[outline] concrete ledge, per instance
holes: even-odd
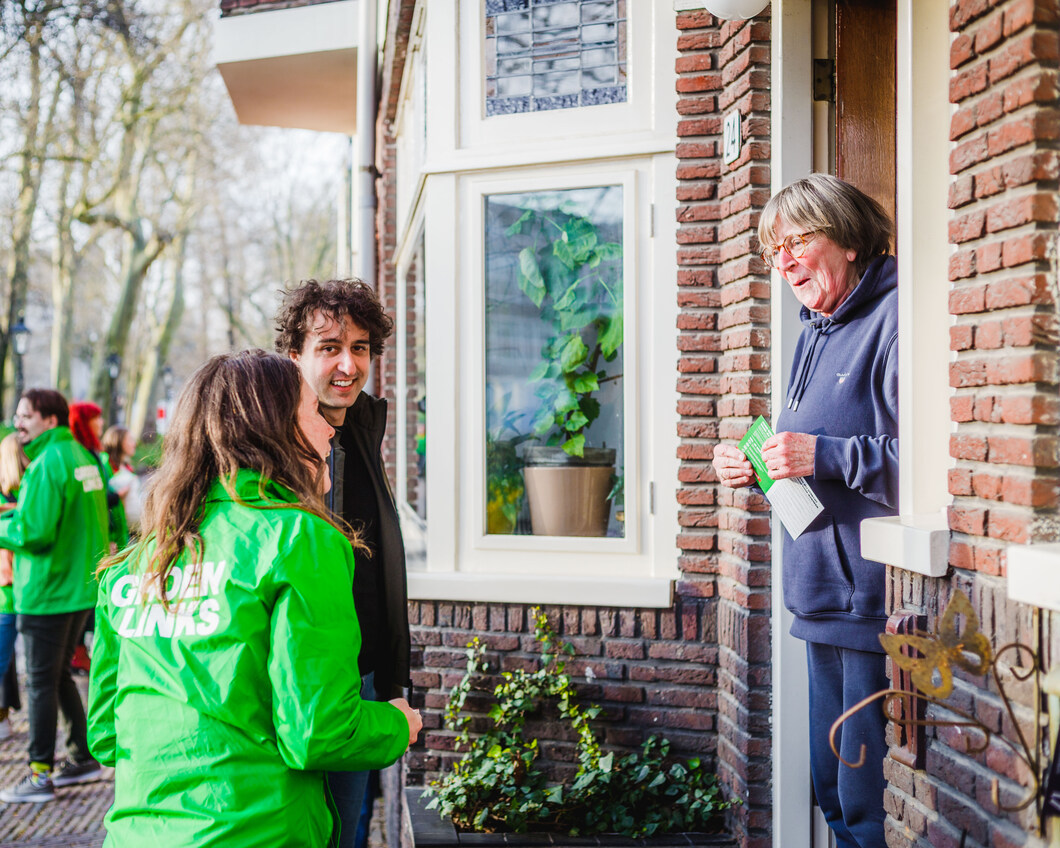
[[[632,579],[591,576],[519,575],[476,572],[422,572],[408,571],[408,595],[411,600],[443,600],[480,602],[550,604],[652,608],[669,608],[672,604],[673,580],[661,578]]]
[[[861,522],[861,541],[862,557],[931,577],[944,576],[948,568],[949,529],[945,515],[941,513],[932,513],[867,519]]]
[[[1007,548],[1008,599],[1044,609],[1060,611],[1060,543],[1029,545],[1012,545]]]

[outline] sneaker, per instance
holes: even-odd
[[[55,797],[53,783],[48,772],[38,773],[31,772],[18,784],[0,792],[0,801],[8,803],[23,803],[27,802],[36,803],[51,802]]]
[[[55,767],[51,776],[51,784],[56,787],[61,787],[89,782],[100,778],[102,774],[102,769],[99,763],[94,760],[89,760],[83,763],[75,763],[68,760],[62,760]]]

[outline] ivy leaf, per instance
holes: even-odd
[[[568,455],[584,457],[585,438],[584,433],[579,433],[574,435],[562,444],[563,449]]]
[[[580,409],[580,402],[578,397],[571,391],[569,387],[564,387],[562,391],[558,393],[554,404],[556,412],[561,413],[569,413]]]
[[[563,786],[558,784],[545,790],[545,800],[550,803],[559,804],[563,804]]]
[[[596,374],[592,372],[588,372],[576,376],[573,382],[572,387],[576,393],[588,393],[599,389],[599,381]]]
[[[578,334],[570,334],[560,353],[560,367],[564,373],[570,373],[585,362],[588,354],[588,349]]]
[[[518,219],[506,229],[505,234],[509,237],[521,233],[522,225],[533,216],[533,210],[524,210],[519,219]]]
[[[580,410],[572,413],[565,423],[564,428],[569,432],[577,432],[586,426],[589,422],[585,415]]]
[[[545,377],[549,370],[550,363],[547,361],[541,361],[531,373],[528,379],[532,382],[539,381]]]
[[[607,261],[621,259],[623,254],[623,249],[621,244],[613,242],[605,242],[597,245],[596,252],[599,257],[602,261]]]
[[[594,307],[589,309],[572,310],[565,310],[559,317],[559,327],[561,331],[566,332],[573,330],[580,330],[587,326],[596,318],[597,311]]]
[[[519,252],[520,268],[518,275],[518,283],[521,289],[539,309],[546,293],[546,287],[536,257],[532,248],[526,247]]]
[[[622,315],[614,315],[604,320],[606,321],[602,331],[597,338],[602,352],[606,358],[612,356],[622,344],[623,340],[623,335],[624,323]]]
[[[599,761],[599,768],[605,773],[610,773],[612,769],[614,756],[614,752],[609,752],[609,753],[601,757]]]
[[[553,424],[554,418],[553,411],[549,408],[540,408],[537,412],[531,424],[534,434],[542,435],[550,430]]]

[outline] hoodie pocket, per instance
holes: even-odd
[[[792,613],[801,616],[810,616],[829,613],[847,613],[852,610],[851,601],[854,590],[849,568],[838,537],[838,531],[831,516],[823,516],[784,552],[784,588],[785,604]]]

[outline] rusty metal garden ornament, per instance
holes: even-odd
[[[998,665],[999,657],[1013,651],[1016,661],[1029,657],[1030,664],[1008,666],[1008,672],[1018,681],[1025,681],[1033,676],[1039,684],[1040,670],[1037,653],[1021,643],[1009,643],[994,653],[987,638],[979,631],[979,621],[967,596],[959,590],[955,590],[944,612],[938,633],[882,634],[878,637],[897,668],[910,672],[912,684],[920,695],[908,690],[889,688],[870,695],[840,715],[830,728],[829,741],[833,752],[840,761],[853,768],[861,767],[865,760],[865,745],[861,746],[859,760],[854,763],[845,761],[837,750],[835,738],[839,727],[852,715],[877,700],[882,700],[881,708],[888,719],[908,728],[918,726],[970,728],[978,732],[965,737],[966,753],[977,754],[985,751],[992,738],[1011,749],[1029,770],[1033,786],[1030,795],[1013,807],[1001,803],[997,777],[991,781],[991,800],[1001,812],[1012,812],[1024,809],[1038,798],[1041,782],[1040,746],[1041,722],[1040,684],[1035,686],[1035,740],[1028,744],[1004,687]],[[1019,745],[999,734],[995,734],[975,716],[943,701],[952,694],[954,666],[977,676],[991,672]],[[917,718],[912,706],[913,697],[918,697],[953,714],[956,718]],[[963,629],[958,626],[960,617],[964,622]]]

